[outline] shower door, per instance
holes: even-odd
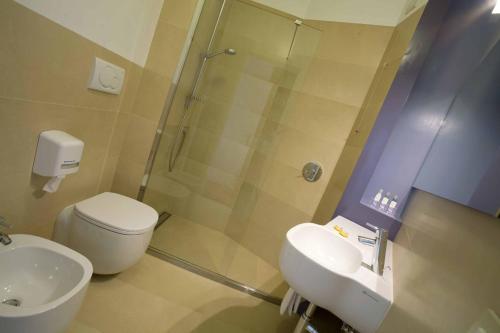
[[[282,296],[285,288],[278,266],[279,251],[286,231],[294,225],[311,219],[311,213],[301,201],[295,204],[281,196],[290,196],[289,179],[284,176],[293,173],[293,181],[297,181],[300,171],[279,159],[279,154],[285,154],[288,147],[292,147],[288,153],[293,155],[294,137],[284,123],[291,111],[290,106],[297,94],[294,89],[304,78],[304,72],[319,42],[321,32],[289,17],[250,2],[236,1],[205,1],[192,43],[171,105],[143,199],[148,204],[167,217],[155,231],[151,245],[157,252],[164,253],[247,286],[278,297]]]

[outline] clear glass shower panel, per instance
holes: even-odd
[[[288,140],[286,126],[290,113],[290,99],[294,94],[294,87],[299,85],[318,44],[321,32],[306,25],[296,24],[295,20],[245,1],[227,1],[218,23],[211,2],[207,1],[198,26],[169,116],[145,194],[145,202],[171,215],[155,232],[151,245],[155,248],[249,286],[278,296],[282,296],[284,285],[279,273],[278,262],[279,249],[287,228],[307,217],[300,207],[294,207],[272,190],[284,181],[280,178],[281,168],[288,166],[276,161],[276,146],[284,147]],[[208,51],[207,28],[201,28],[201,23],[212,21],[213,41]],[[289,219],[288,223],[273,223],[276,217]],[[191,97],[198,73],[200,77],[197,88]],[[203,56],[209,54],[205,61],[203,66]],[[176,161],[172,168],[172,155]]]

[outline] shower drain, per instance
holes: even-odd
[[[14,299],[9,299],[2,301],[2,304],[10,305],[12,306],[19,307],[21,304],[21,300],[17,299],[12,298]]]

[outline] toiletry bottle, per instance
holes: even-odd
[[[375,196],[372,202],[372,206],[375,207],[377,207],[379,204],[382,198],[383,192],[385,190],[381,189],[380,189]]]
[[[390,192],[387,192],[383,197],[380,204],[379,209],[383,211],[385,211],[389,202],[391,194]]]
[[[398,196],[396,195],[395,194],[393,198],[390,202],[387,211],[391,215],[395,213],[398,202]]]

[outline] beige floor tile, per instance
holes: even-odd
[[[172,216],[155,232],[151,244],[154,247],[205,268],[250,286],[280,297],[282,296],[286,287],[276,264],[277,258],[269,258],[264,253],[279,253],[280,242],[275,237],[271,238],[272,247],[267,246],[263,247],[262,241],[256,243],[248,242],[247,238],[253,239],[255,235],[251,230],[245,234],[244,238],[235,240],[224,233],[193,222],[178,216]],[[137,274],[137,278],[144,274]]]
[[[224,275],[227,268],[227,262],[231,260],[232,255],[238,244],[221,232],[178,216],[172,216],[156,231],[151,242],[152,246],[189,261],[195,264]]]
[[[161,332],[182,333],[195,332],[199,333],[226,332],[242,333],[247,332],[290,332],[297,319],[293,317],[281,317],[277,306],[204,278],[146,254],[139,263],[125,272],[114,276],[93,278],[82,308],[68,333]]]
[[[66,333],[102,333],[102,332],[94,328],[89,326],[82,323],[77,320],[75,320],[67,331]]]
[[[230,278],[246,285],[252,286],[270,294],[280,297],[288,288],[279,270],[276,266],[269,263],[262,258],[240,245],[234,253],[234,257],[228,267],[226,275]]]
[[[88,326],[94,327],[103,332],[132,332],[165,332],[174,327],[186,317],[192,314],[192,311],[159,296],[146,291],[131,284],[124,282],[115,276],[110,277],[94,277],[90,286],[86,299],[77,319]]]

